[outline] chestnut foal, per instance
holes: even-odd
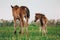
[[[47,31],[46,27],[47,25],[48,20],[44,14],[36,13],[35,16],[35,20],[33,21],[37,22],[35,21],[40,20],[41,27],[42,29],[42,33],[45,35]]]
[[[18,19],[20,22],[21,27],[21,31],[18,33],[22,33],[23,35],[24,31],[23,32],[24,29],[24,17],[26,20],[26,33],[28,33],[28,20],[30,16],[30,12],[28,8],[25,6],[20,6],[20,7],[16,5],[14,6],[11,5],[13,15],[14,21],[14,33],[16,33],[16,20]]]

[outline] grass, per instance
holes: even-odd
[[[29,32],[29,36],[27,38],[26,33],[22,34],[24,35],[19,34],[19,30],[20,30],[18,26],[17,29],[17,33],[16,34],[12,33],[14,32],[14,27],[13,26],[9,27],[8,26],[4,27],[0,27],[0,40],[60,40],[60,26],[59,25],[55,26],[48,26],[47,29],[48,31],[46,36],[43,35],[42,37],[41,32],[39,32],[39,27],[34,25],[29,25],[29,30],[28,28]],[[25,30],[23,31],[25,32]]]

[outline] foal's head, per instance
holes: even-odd
[[[39,19],[40,19],[46,15],[43,14],[37,13],[35,14],[35,18],[34,22],[35,22]]]
[[[16,5],[14,6],[11,5],[12,10],[15,11],[20,7]]]

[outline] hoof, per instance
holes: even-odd
[[[14,34],[16,34],[16,31],[14,31]]]
[[[23,34],[25,33],[20,31],[19,34]]]
[[[21,34],[21,30],[19,33]]]

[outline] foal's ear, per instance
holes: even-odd
[[[12,8],[13,8],[12,4],[11,7]]]

